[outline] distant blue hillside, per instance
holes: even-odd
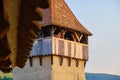
[[[120,80],[120,76],[107,74],[98,74],[90,73],[86,73],[86,80]]]

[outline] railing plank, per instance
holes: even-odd
[[[35,54],[38,55],[53,55],[51,54],[55,55],[64,56],[74,58],[88,60],[88,45],[79,43],[66,40],[52,37],[53,38],[49,38],[41,39],[39,41],[39,45],[40,45],[38,50],[41,50],[36,53],[32,53],[35,55]]]
[[[64,55],[67,56],[68,56],[68,42],[64,42]]]
[[[74,43],[71,43],[71,57],[75,57],[74,54],[75,54],[74,51],[75,50],[74,47]]]

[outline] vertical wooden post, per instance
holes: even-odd
[[[32,67],[33,66],[32,57],[29,57],[30,66]]]
[[[84,68],[86,65],[86,60],[84,63]]]
[[[73,35],[75,34],[71,34],[73,41],[77,42],[75,41],[77,41],[75,36]]]
[[[71,58],[72,57],[68,58],[68,66],[71,66]]]
[[[67,30],[65,29],[60,29],[60,30],[62,34],[62,38],[64,39],[64,35],[66,34]]]
[[[60,56],[60,66],[62,66],[63,62],[63,58],[64,57]]]
[[[51,65],[53,65],[53,55],[51,55]]]
[[[51,37],[54,36],[54,33],[57,28],[53,26],[52,25],[51,36]]]
[[[80,66],[79,65],[79,61],[80,60],[76,59],[76,67]]]
[[[42,57],[40,55],[39,59],[40,63],[40,66],[42,66]]]

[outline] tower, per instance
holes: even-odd
[[[29,60],[27,61],[26,66],[22,69],[20,69],[16,67],[14,70],[14,80],[85,80],[85,74],[84,70],[85,64],[88,59],[88,36],[92,35],[76,18],[73,14],[69,8],[66,4],[64,0],[49,0],[50,6],[50,7],[46,9],[36,8],[36,11],[43,15],[43,17],[42,21],[35,23],[40,26],[41,26],[41,30],[38,32],[39,36],[36,40],[34,44],[33,48],[30,54]]]

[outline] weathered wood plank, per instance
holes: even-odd
[[[67,56],[68,56],[68,42],[65,41],[64,44],[64,55]]]
[[[74,43],[71,43],[71,57],[75,57],[74,54],[75,54],[74,51],[75,50],[74,47]]]
[[[42,46],[41,44],[42,48],[42,53],[43,55],[52,54],[52,40],[50,39],[46,40],[48,39],[42,41]]]
[[[42,43],[41,44],[38,48],[39,51],[37,52],[31,53],[34,54],[30,56],[32,57],[33,56],[39,56],[44,55],[42,56],[47,55],[51,55],[66,56],[67,57],[80,59],[87,60],[88,56],[87,48],[88,50],[88,45],[79,43],[77,42],[70,41],[66,40],[53,37],[48,39],[47,38],[45,39],[46,38],[41,39]],[[39,48],[43,47],[42,48],[42,49]]]
[[[82,48],[83,52],[83,58],[86,60],[88,60],[88,47],[87,46],[83,46]]]

